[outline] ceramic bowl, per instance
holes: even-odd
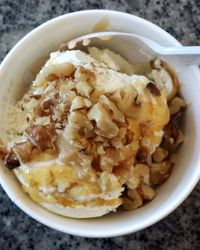
[[[10,198],[17,206],[34,219],[52,228],[67,233],[87,237],[109,237],[122,235],[138,231],[151,225],[157,222],[166,216],[179,206],[192,190],[198,181],[200,176],[200,156],[199,152],[200,134],[200,103],[199,99],[200,87],[200,74],[197,66],[190,66],[176,65],[175,69],[181,82],[181,92],[188,105],[186,114],[184,127],[185,141],[178,154],[178,161],[169,179],[157,189],[157,194],[154,200],[142,207],[134,211],[112,213],[106,216],[100,218],[88,219],[77,219],[65,218],[47,211],[29,198],[22,190],[20,185],[13,173],[1,164],[0,169],[0,183]],[[145,36],[164,46],[181,46],[178,41],[165,31],[152,23],[136,16],[119,12],[103,10],[87,10],[60,16],[49,21],[36,28],[19,41],[9,53],[1,64],[0,69],[0,133],[3,140],[7,139],[6,138],[5,130],[6,126],[6,108],[20,97],[35,76],[51,51],[57,50],[60,43],[93,31],[94,25],[100,23],[104,25],[106,30],[113,31],[129,32]]]

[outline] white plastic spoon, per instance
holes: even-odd
[[[71,49],[76,47],[85,46],[96,46],[108,48],[113,49],[117,52],[121,54],[126,55],[126,57],[130,62],[135,63],[141,63],[156,57],[158,57],[167,62],[173,63],[188,64],[192,65],[196,64],[200,64],[200,46],[189,46],[169,47],[165,47],[158,44],[152,40],[142,36],[134,34],[129,33],[111,32],[99,32],[95,33],[91,33],[80,37],[68,42],[68,48]]]

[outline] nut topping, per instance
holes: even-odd
[[[41,150],[43,151],[49,149],[55,149],[56,136],[56,132],[53,126],[49,125],[48,126],[36,125],[32,125],[26,129],[26,134],[28,138],[33,144]]]
[[[6,155],[6,156],[4,160],[4,164],[10,169],[13,169],[19,166],[20,166],[20,162],[19,160],[12,150]]]
[[[157,96],[161,96],[161,93],[160,92],[154,83],[150,82],[149,82],[146,87],[147,87],[147,88],[151,93],[153,95],[159,97]]]
[[[178,147],[183,142],[184,136],[179,126],[185,105],[184,100],[179,97],[177,79],[172,76],[166,68],[166,64],[158,59],[142,68],[132,65],[120,56],[108,50],[96,50],[91,48],[87,50],[89,54],[78,50],[71,50],[52,53],[49,59],[37,76],[29,90],[14,108],[13,120],[9,122],[14,128],[5,128],[9,131],[8,138],[12,141],[5,147],[0,145],[0,157],[8,168],[12,169],[19,167],[15,172],[22,184],[24,190],[37,202],[43,202],[76,208],[76,206],[91,206],[95,208],[99,206],[116,208],[121,205],[128,210],[136,209],[155,197],[155,188],[168,178],[173,168]]]
[[[14,145],[13,150],[18,157],[19,157],[22,162],[28,162],[31,158],[31,153],[33,148],[33,144],[29,141],[24,141],[26,142],[17,143]]]

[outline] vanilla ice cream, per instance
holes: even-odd
[[[142,75],[137,74],[138,65],[132,65],[119,55],[107,49],[102,50],[92,47],[86,52],[78,50],[59,51],[51,53],[50,57],[36,77],[29,90],[17,104],[10,109],[8,117],[9,128],[8,132],[10,140],[2,157],[6,166],[12,169],[22,185],[23,190],[34,200],[49,210],[65,216],[80,218],[97,217],[116,210],[121,204],[127,209],[134,209],[142,205],[155,196],[154,186],[159,184],[168,178],[174,164],[170,157],[183,140],[182,132],[172,121],[170,110],[177,114],[185,105],[182,99],[177,96],[178,90],[178,83],[176,78],[165,64],[158,59],[147,64],[147,72]],[[175,104],[181,103],[181,107],[170,107]],[[171,146],[166,146],[171,139]],[[173,101],[175,97],[181,100]]]

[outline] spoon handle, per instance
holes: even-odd
[[[169,59],[179,59],[182,63],[187,64],[200,64],[200,46],[184,46],[182,47],[171,47],[163,48],[161,52],[160,50],[160,54],[161,54]]]

